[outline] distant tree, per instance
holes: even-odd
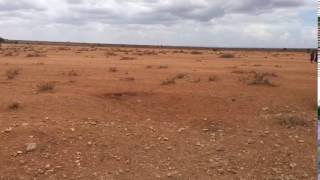
[[[5,42],[5,39],[0,37],[0,49],[2,44],[3,43]]]

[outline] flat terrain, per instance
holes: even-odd
[[[100,180],[151,179],[207,180],[212,179],[233,180],[291,180],[316,179],[316,77],[316,65],[309,62],[309,54],[305,52],[228,51],[134,48],[37,45],[13,45],[3,44],[0,53],[0,179],[96,179]]]

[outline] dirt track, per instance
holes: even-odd
[[[193,180],[220,179],[226,180],[269,179],[299,180],[304,179],[316,179],[316,65],[309,62],[307,53],[299,52],[261,52],[239,51],[235,52],[188,50],[84,47],[39,46],[22,45],[3,45],[0,56],[0,179],[121,179],[189,179]],[[229,59],[222,56],[230,53],[235,57]],[[38,87],[44,83],[50,86]]]

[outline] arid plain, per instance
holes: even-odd
[[[182,179],[199,180],[220,179],[227,180],[270,179],[289,180],[316,179],[316,65],[309,62],[308,52],[286,51],[243,51],[157,48],[80,46],[9,44],[3,44],[0,53],[0,179],[121,179]]]

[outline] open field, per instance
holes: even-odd
[[[24,45],[3,44],[0,54],[0,179],[121,179],[158,179],[205,180],[209,179],[236,180],[260,179],[287,180],[316,179],[316,77],[316,65],[309,62],[309,54],[305,52],[194,50],[155,48],[74,46]]]

